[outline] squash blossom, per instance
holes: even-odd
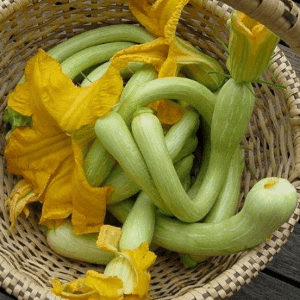
[[[59,279],[56,278],[51,281],[52,287],[52,293],[65,299],[96,300],[120,300],[124,299],[129,300],[135,300],[150,299],[148,293],[150,282],[150,274],[148,270],[155,261],[156,257],[154,253],[149,250],[147,242],[143,242],[137,249],[132,250],[124,249],[120,252],[116,252],[116,258],[111,261],[105,270],[104,274],[91,270],[86,273],[85,277],[79,278],[67,283],[62,284]]]
[[[178,23],[181,13],[184,7],[188,2],[188,0],[157,0],[152,5],[147,2],[149,1],[133,0],[125,0],[129,5],[131,11],[141,24],[151,33],[155,35],[158,38],[150,43],[143,44],[151,51],[158,46],[162,48],[161,51],[165,57],[163,63],[159,69],[159,77],[171,77],[177,75],[181,64],[191,63],[195,63],[198,58],[197,55],[192,55],[184,45],[181,47],[180,43],[176,41],[179,39],[175,36]]]
[[[242,12],[233,12],[231,18],[228,22],[230,29],[229,48],[228,46],[229,56],[226,65],[232,76],[237,82],[256,82],[268,66],[273,52],[280,38],[266,27],[255,20],[250,18]]]
[[[202,76],[204,82],[209,88],[216,89],[223,83],[223,77],[217,74],[210,75],[209,80],[204,79],[209,77],[205,74],[211,71],[224,72],[219,64],[211,58],[197,50],[191,45],[176,36],[176,30],[181,13],[188,0],[157,0],[151,6],[148,1],[134,0],[126,0],[132,12],[139,22],[151,33],[157,37],[155,40],[141,45],[137,45],[120,51],[113,57],[112,64],[116,63],[115,60],[126,62],[136,61],[150,64],[156,67],[159,78],[176,76],[182,66],[187,65],[196,66],[200,72],[207,76]],[[159,101],[149,106],[157,112],[158,117],[163,124],[172,125],[180,120],[184,112],[183,108],[171,101],[157,100]],[[159,104],[160,101],[164,101],[164,104]]]
[[[211,79],[208,81],[204,80],[203,84],[209,88],[215,90],[220,87],[223,82],[222,77],[217,74],[208,76],[207,72],[214,71],[222,72],[222,68],[215,60],[194,48],[191,44],[176,36],[176,30],[180,16],[184,7],[190,0],[157,0],[151,5],[148,1],[136,0],[126,0],[131,10],[140,23],[151,33],[157,37],[162,37],[168,47],[167,59],[165,61],[159,73],[159,77],[165,77],[176,76],[181,67],[187,65],[198,67],[198,71]]]
[[[9,172],[23,177],[22,181],[18,184],[8,200],[12,228],[15,224],[15,220],[22,211],[28,216],[28,203],[39,200],[43,205],[40,223],[49,226],[72,215],[72,223],[76,234],[98,232],[103,222],[106,210],[106,203],[112,192],[112,187],[95,188],[90,186],[87,181],[82,166],[83,155],[82,151],[89,143],[94,136],[75,133],[85,128],[93,126],[97,118],[109,112],[119,98],[122,88],[122,79],[116,69],[110,68],[102,78],[85,88],[81,88],[74,85],[70,78],[63,73],[58,62],[42,50],[37,53],[27,64],[25,70],[25,82],[18,85],[8,98],[8,106],[15,111],[27,117],[31,117],[31,126],[15,128],[8,139],[5,151]]]

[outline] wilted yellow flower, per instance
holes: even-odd
[[[199,70],[204,69],[208,72],[211,71],[217,71],[222,72],[222,69],[219,64],[207,55],[195,49],[192,45],[176,36],[176,30],[181,13],[184,7],[190,0],[158,0],[151,4],[147,1],[139,0],[125,0],[129,5],[131,10],[140,23],[150,32],[158,38],[162,38],[168,46],[167,55],[166,53],[167,58],[159,71],[159,77],[165,77],[176,76],[180,68],[184,65],[197,65]],[[223,83],[221,76],[216,74],[211,76],[212,82],[209,88],[216,89]]]
[[[267,67],[275,47],[279,40],[279,37],[262,24],[241,12],[233,12],[228,23],[230,27],[229,52],[229,56],[226,63],[228,69],[236,82],[256,82],[263,73]]]
[[[50,280],[53,287],[51,291],[56,295],[65,299],[93,300],[120,300],[124,298],[121,292],[123,285],[122,281],[116,277],[110,277],[96,272],[92,270],[87,272],[85,277],[76,279],[68,283],[62,284],[57,278]]]
[[[157,69],[159,78],[176,76],[183,65],[191,65],[196,66],[205,74],[210,71],[224,72],[219,64],[211,58],[197,50],[190,44],[177,37],[176,32],[177,25],[183,8],[188,2],[188,0],[157,0],[151,5],[149,1],[133,0],[125,0],[129,5],[131,10],[140,23],[150,32],[157,37],[155,40],[144,44],[133,46],[118,52],[110,62],[118,68],[124,67],[128,63],[132,61],[142,62],[153,65]],[[169,101],[160,106],[160,111],[158,117],[163,124],[173,124],[179,121],[185,111],[179,105]],[[218,88],[224,80],[221,74],[210,74],[210,80],[204,80],[203,83],[213,90]],[[149,106],[155,110],[158,104],[153,104]],[[172,110],[172,117],[169,112]],[[204,79],[209,76],[203,76]]]
[[[63,73],[58,62],[42,50],[28,62],[25,71],[26,82],[18,85],[8,98],[8,106],[23,115],[32,117],[31,126],[15,128],[8,139],[5,151],[9,172],[23,177],[24,181],[17,185],[8,202],[10,207],[12,224],[17,216],[23,211],[28,214],[27,204],[35,200],[43,203],[41,223],[49,226],[55,221],[62,220],[72,214],[72,222],[76,233],[97,232],[103,223],[106,210],[106,203],[112,192],[112,187],[95,188],[88,185],[82,166],[83,155],[82,150],[91,140],[91,136],[81,138],[71,138],[76,134],[76,130],[85,126],[94,125],[95,120],[109,111],[118,100],[123,86],[119,72],[112,67],[103,77],[88,87],[82,88],[75,86],[69,77]],[[29,195],[24,195],[24,186],[31,191]]]
[[[68,299],[93,300],[120,300],[124,299],[129,300],[134,300],[149,299],[148,293],[150,282],[150,274],[148,270],[155,261],[156,257],[154,253],[149,250],[148,245],[145,241],[141,246],[134,250],[127,250],[125,249],[120,252],[116,253],[117,257],[110,262],[110,267],[105,269],[105,274],[101,274],[95,271],[91,270],[87,272],[85,277],[76,279],[68,283],[63,284],[56,278],[51,281],[53,287],[52,292],[58,296]]]
[[[8,197],[7,204],[9,205],[10,213],[11,224],[11,228],[15,228],[15,221],[19,214],[24,213],[26,217],[28,217],[30,212],[27,206],[29,203],[38,201],[39,197],[39,196],[32,191],[32,187],[30,183],[25,182],[25,180],[20,180],[12,192],[9,198]]]
[[[96,243],[99,248],[105,251],[110,252],[116,254],[118,253],[119,241],[122,234],[122,229],[119,227],[114,226],[110,225],[104,225],[102,226],[101,226],[97,241]]]

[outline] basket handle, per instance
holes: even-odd
[[[250,17],[258,21],[267,27],[271,30],[276,34],[298,54],[300,55],[300,8],[291,0],[222,0],[222,1],[236,10],[242,11]]]

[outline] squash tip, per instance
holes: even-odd
[[[271,178],[264,184],[264,188],[267,189],[269,189],[273,187],[278,181],[278,178]]]

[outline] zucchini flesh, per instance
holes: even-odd
[[[188,138],[186,142],[183,146],[181,150],[175,158],[174,157],[173,163],[175,163],[179,161],[183,158],[192,153],[197,149],[198,145],[198,140],[196,135],[194,135],[189,138]]]
[[[252,114],[255,102],[255,96],[251,84],[247,83],[238,84],[233,79],[229,79],[223,86],[218,94],[211,125],[211,149],[207,172],[206,172],[199,190],[194,200],[196,203],[205,197],[205,201],[206,205],[203,213],[201,217],[204,217],[204,213],[207,214],[216,200],[226,178],[232,156],[238,145],[242,139],[245,133]]]
[[[192,109],[186,109],[184,114],[180,121],[173,125],[169,130],[165,136],[165,141],[168,152],[173,162],[176,162],[187,155],[193,152],[198,143],[197,139],[193,138],[192,137],[199,127],[200,122],[198,113]],[[190,143],[193,139],[192,144],[188,144],[188,140]]]
[[[243,150],[238,146],[231,160],[226,180],[216,201],[206,217],[205,216],[204,222],[209,223],[215,223],[223,220],[228,218],[232,216],[236,213],[238,201],[239,200],[241,183],[241,177],[244,167],[244,161]]]
[[[75,54],[87,48],[102,44],[108,43],[119,42],[124,42],[143,43],[151,41],[155,39],[150,33],[143,28],[138,26],[126,24],[119,24],[117,25],[113,25],[101,27],[81,33],[69,39],[50,49],[48,53],[60,63]],[[19,83],[26,81],[24,76],[20,79]]]
[[[238,146],[231,160],[226,180],[216,201],[211,209],[203,221],[205,223],[216,223],[231,217],[236,214],[237,210],[240,193],[241,181],[241,177],[244,167],[244,161],[243,150]],[[199,263],[204,261],[208,259],[208,257],[203,255],[198,256],[192,256],[190,259],[194,260]]]
[[[189,147],[185,150],[184,147],[192,134],[196,131],[199,125],[199,119],[198,114],[193,110],[187,110],[181,120],[177,123],[171,127],[171,128],[165,136],[165,142],[170,156],[176,163],[181,161],[183,157],[187,156],[193,152],[195,145],[193,141],[193,147]],[[109,201],[110,204],[119,202],[132,196],[137,193],[141,188],[129,178],[124,172],[120,166],[116,166],[111,172],[104,183],[104,185],[110,186],[114,186],[114,191],[110,200]],[[175,170],[177,167],[175,164]]]
[[[119,101],[120,105],[127,99],[130,99],[130,95],[136,90],[137,90],[143,85],[146,83],[151,81],[157,78],[158,74],[154,67],[153,67],[149,65],[145,65],[135,72],[129,80],[125,86],[123,90]]]
[[[190,198],[194,199],[198,192],[208,168],[209,160],[211,149],[211,145],[210,138],[205,138],[209,133],[210,129],[208,125],[204,123],[202,129],[202,133],[203,137],[202,139],[202,143],[204,143],[203,148],[201,155],[201,163],[200,168],[193,183],[191,187],[188,191],[187,193]]]
[[[246,250],[262,243],[280,226],[287,221],[290,216],[294,211],[296,207],[298,195],[295,189],[288,180],[281,178],[264,178],[255,184],[247,195],[242,209],[238,214],[217,223],[198,223],[188,224],[174,219],[168,218],[162,215],[157,216],[153,243],[176,252],[194,255],[205,255],[209,256],[224,255]],[[176,239],[172,238],[176,235]]]
[[[180,101],[184,101],[194,107],[208,124],[212,124],[211,123],[216,97],[211,91],[201,84],[190,79],[184,78],[171,77],[167,78],[161,78],[153,80],[143,86],[139,89],[132,93],[130,99],[123,102],[118,111],[127,124],[130,124],[134,112],[140,107],[146,106],[152,102],[161,99],[171,99]]]
[[[113,25],[101,27],[81,33],[54,47],[47,52],[50,54],[56,59],[61,62],[76,53],[89,47],[95,46],[101,44],[113,42],[117,41],[124,42],[144,43],[153,40],[154,38],[151,34],[141,27],[133,25],[122,24],[118,25]]]
[[[177,218],[187,220],[185,219],[185,214],[196,219],[198,218],[199,210],[195,209],[186,193],[174,168],[174,166],[165,144],[163,131],[160,123],[157,117],[149,113],[145,113],[135,118],[132,122],[132,132],[142,154],[145,160],[154,182],[165,204]],[[180,203],[174,210],[175,205],[173,203],[176,201]]]
[[[132,122],[132,131],[146,162],[156,186],[163,199],[165,204],[172,213],[180,220],[186,222],[196,222],[203,219],[207,214],[216,200],[222,187],[227,174],[231,158],[238,144],[241,140],[245,132],[253,110],[255,99],[250,84],[237,84],[234,80],[230,80],[225,83],[218,95],[211,123],[211,150],[209,162],[207,170],[196,196],[192,201],[181,185],[165,146],[162,128],[157,118],[150,114],[141,115]],[[155,139],[155,143],[150,141]]]
[[[165,206],[155,186],[142,156],[127,126],[121,116],[117,112],[112,112],[104,117],[97,120],[95,127],[95,132],[100,141],[103,145],[119,163],[119,164],[131,180],[135,182],[143,189],[156,205],[164,211],[165,210]]]
[[[89,85],[93,82],[97,80],[102,77],[102,76],[107,70],[110,64],[110,61],[107,61],[99,66],[89,73],[81,83],[81,87],[84,87]],[[131,77],[136,71],[141,69],[144,65],[145,64],[137,63],[130,63],[128,67],[120,70],[120,75],[124,78],[126,79]],[[124,90],[127,87],[125,86]]]
[[[84,162],[84,168],[87,179],[89,183],[93,186],[99,186],[104,181],[111,171],[114,164],[114,160],[112,156],[108,154],[107,150],[103,146],[98,139],[95,139],[87,153]],[[133,76],[126,85],[121,95],[126,94],[122,97],[128,97],[128,92],[131,89],[135,89],[149,81],[157,77],[157,73],[152,67],[148,66],[143,66],[138,72],[137,70],[137,75]],[[96,76],[101,76],[101,72],[105,72],[105,71],[108,66],[108,64],[101,69],[101,70],[97,72]],[[115,109],[117,111],[120,104],[120,101]],[[125,89],[128,84],[129,88]]]
[[[131,197],[136,194],[141,190],[140,186],[127,175],[119,164],[112,169],[112,170],[106,179],[103,185],[106,186],[110,186],[114,189],[111,197],[108,201],[108,204],[114,204],[122,201],[126,199]]]
[[[156,207],[146,193],[142,191],[138,196],[133,207],[130,211],[122,227],[122,233],[121,238],[119,242],[119,249],[137,249],[145,240],[149,244],[151,243],[153,236],[154,229],[155,223],[155,215]]]
[[[107,205],[107,210],[122,223],[124,223],[135,202],[132,198],[129,198],[125,200],[120,202]]]
[[[111,198],[107,204],[115,204],[133,196],[138,193],[141,189],[139,185],[130,179],[118,164],[111,172],[104,184],[105,185],[114,187],[114,191]],[[180,179],[189,175],[193,164],[193,155],[190,154],[176,162],[174,166],[177,173]]]
[[[83,169],[88,182],[92,186],[97,187],[101,185],[107,177],[111,171],[115,163],[114,159],[107,151],[103,146],[98,139],[95,139],[84,157],[83,164]]]
[[[107,61],[115,54],[119,51],[135,44],[128,42],[113,42],[111,43],[103,44],[87,48],[71,56],[62,62],[61,64],[63,71],[67,73],[70,78],[73,79],[83,71],[88,68],[93,66]]]
[[[61,255],[69,258],[96,264],[107,264],[114,258],[114,254],[104,251],[97,247],[96,243],[98,234],[75,235],[70,222],[66,222],[57,228],[53,229],[48,229],[46,233],[48,244],[52,250]],[[120,249],[125,248],[134,249],[140,245],[143,241],[147,241],[149,245],[153,235],[155,219],[155,213],[156,207],[145,193],[141,192],[136,201],[132,209],[127,211],[128,216],[123,217],[123,233],[119,244]],[[193,154],[183,159],[175,165],[176,170],[180,178],[186,178],[192,168],[193,162]],[[124,216],[124,212],[119,211]],[[118,212],[115,209],[115,214]]]
[[[163,215],[157,212],[156,217],[156,223],[152,243],[170,250],[191,255],[208,256],[212,256],[225,255],[249,249],[260,244],[281,225],[286,222],[295,209],[297,204],[298,195],[295,189],[287,179],[276,178],[265,178],[256,183],[247,195],[242,210],[235,215],[216,224],[210,223],[197,223],[189,224]],[[108,209],[120,222],[124,222],[134,203],[133,199],[129,199],[113,205],[108,205]]]
[[[79,235],[74,234],[73,229],[71,222],[65,222],[57,228],[47,229],[46,234],[48,244],[51,249],[58,254],[69,258],[86,262],[97,264],[106,264],[111,261],[115,257],[112,253],[104,251],[97,247],[96,242],[99,235],[95,233],[91,234]]]

